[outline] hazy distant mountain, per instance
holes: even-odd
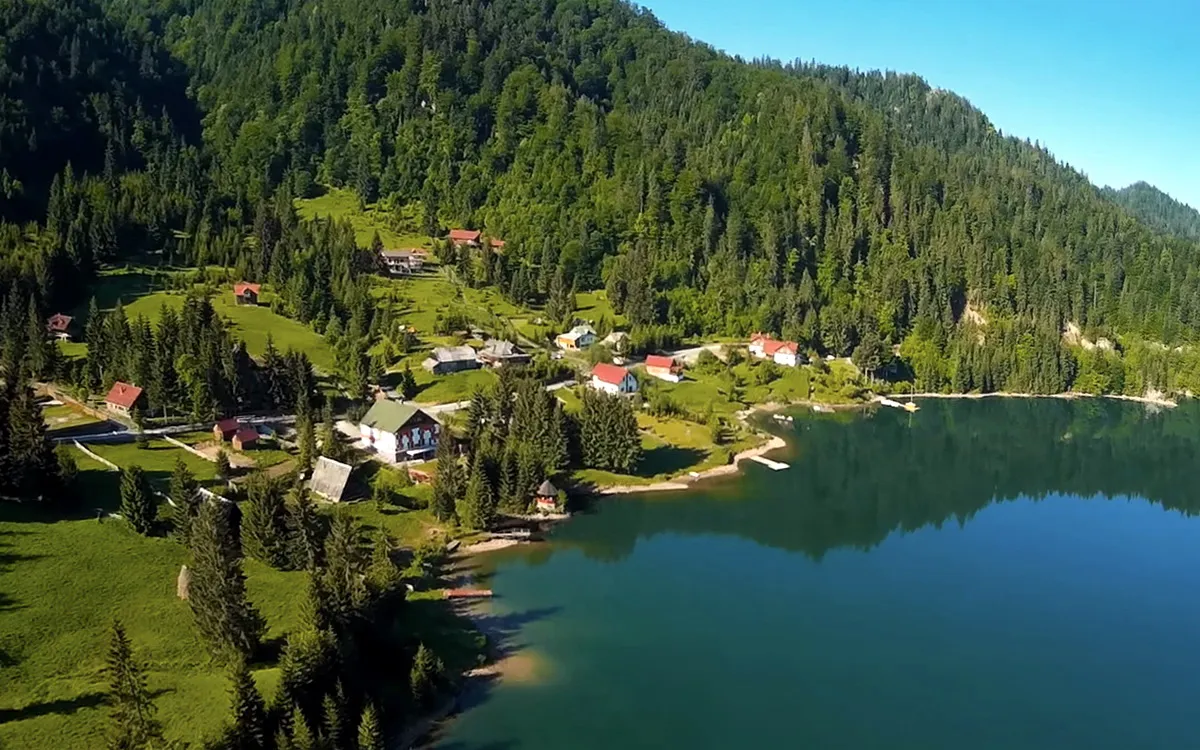
[[[1200,211],[1171,197],[1157,188],[1144,182],[1138,182],[1119,190],[1106,187],[1101,191],[1108,197],[1123,207],[1144,223],[1156,229],[1188,239],[1195,240],[1200,239]]]

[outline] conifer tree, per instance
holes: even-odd
[[[401,574],[393,559],[394,543],[386,531],[381,529],[377,536],[373,547],[371,561],[367,573],[367,581],[377,596],[385,596],[397,588],[401,582]]]
[[[111,708],[110,729],[108,747],[114,750],[139,750],[160,746],[162,739],[161,726],[155,718],[156,709],[151,698],[142,669],[134,659],[131,644],[121,623],[114,620],[111,634],[106,669],[109,687],[108,702]]]
[[[412,695],[416,705],[423,708],[428,707],[436,696],[440,689],[444,666],[436,654],[423,643],[420,643],[410,673],[410,686]]]
[[[234,514],[236,510],[231,504],[217,501],[202,502],[191,530],[192,574],[188,600],[201,635],[207,640],[214,655],[218,658],[228,660],[253,658],[265,629],[265,622],[247,598],[241,553]]]
[[[31,498],[54,499],[60,489],[59,482],[58,461],[53,444],[48,438],[41,410],[30,387],[14,385],[8,388],[6,438],[8,458],[5,466],[6,472],[0,479],[0,486],[6,486],[10,493],[22,497]]]
[[[243,506],[242,531],[243,549],[246,554],[277,569],[284,569],[289,563],[289,556],[287,533],[287,510],[284,498],[284,490],[279,481],[260,473],[252,476],[246,486],[247,499]]]
[[[293,502],[288,511],[287,523],[289,555],[291,567],[295,570],[315,570],[322,559],[323,549],[322,523],[307,488],[301,487],[295,493]]]
[[[237,660],[231,671],[231,726],[226,730],[223,748],[230,750],[265,750],[267,737],[267,716],[265,704],[247,665],[244,660]]]
[[[457,502],[465,489],[465,482],[461,465],[453,447],[454,441],[448,431],[443,431],[436,450],[437,469],[432,482],[433,501],[432,510],[438,520],[446,521],[454,517]]]
[[[362,713],[358,729],[358,750],[385,750],[384,739],[377,712],[373,704],[368,703]]]
[[[145,535],[151,532],[156,521],[157,505],[143,469],[139,466],[133,465],[122,470],[120,488],[120,513],[137,533]]]
[[[223,449],[218,451],[215,462],[216,466],[216,473],[219,478],[226,482],[230,480],[232,476],[232,468],[228,454]]]
[[[331,750],[348,750],[346,743],[352,739],[343,718],[343,708],[334,694],[327,694],[324,699],[322,705],[324,735],[323,737],[325,745]]]
[[[484,467],[484,461],[480,455],[474,463],[464,496],[456,505],[456,512],[463,526],[471,530],[486,530],[494,521],[496,509],[496,501]]]
[[[183,459],[179,457],[175,463],[168,490],[168,496],[174,503],[171,513],[172,526],[175,537],[185,545],[189,544],[189,536],[191,524],[198,512],[200,500],[198,493],[199,484]]]

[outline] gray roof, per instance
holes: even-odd
[[[381,256],[387,258],[406,258],[412,255],[412,250],[385,250],[387,249],[381,251]]]
[[[418,408],[410,404],[404,404],[391,400],[383,399],[375,402],[362,419],[361,424],[377,429],[384,432],[397,433],[418,415],[422,415],[431,420],[434,419]]]
[[[480,354],[495,357],[507,357],[520,356],[524,354],[523,350],[510,341],[505,340],[491,339],[480,352]]]
[[[433,350],[431,358],[439,362],[464,361],[476,360],[476,352],[472,347],[464,345],[453,347],[440,347]]]
[[[552,497],[557,496],[558,492],[557,488],[547,479],[539,487],[537,491],[537,496],[545,496]]]
[[[318,458],[309,482],[309,487],[314,493],[334,502],[338,502],[342,499],[352,471],[352,466],[322,456]]]

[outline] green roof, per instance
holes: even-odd
[[[380,400],[375,402],[363,418],[361,423],[384,432],[397,433],[416,416],[420,414],[426,416],[421,410],[414,406],[390,400]]]

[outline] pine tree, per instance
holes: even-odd
[[[6,473],[0,480],[0,486],[6,486],[9,492],[20,497],[50,499],[55,498],[61,488],[59,480],[58,462],[53,443],[48,439],[41,410],[30,387],[10,386],[7,401],[7,423],[6,438],[8,459],[5,465]]]
[[[358,728],[358,750],[384,750],[385,746],[383,735],[377,712],[373,704],[368,704],[363,711]]]
[[[444,667],[440,659],[435,655],[433,651],[421,643],[418,648],[410,673],[410,686],[413,699],[417,706],[424,708],[429,706],[440,690]]]
[[[223,449],[218,451],[215,462],[216,466],[216,475],[223,481],[228,482],[232,476],[232,468],[228,454]]]
[[[321,521],[307,488],[301,487],[295,493],[294,501],[289,509],[287,521],[289,555],[291,566],[294,570],[315,570],[323,555],[323,538]]]
[[[296,419],[297,440],[299,449],[298,466],[301,471],[306,471],[311,468],[315,460],[317,451],[315,430],[312,419],[311,407],[308,406],[306,398],[302,398],[297,404]]]
[[[246,554],[277,569],[284,569],[289,563],[287,532],[287,512],[283,488],[278,481],[263,474],[255,474],[246,485],[247,500],[243,505],[242,531],[243,549]]]
[[[464,528],[472,530],[486,530],[494,522],[496,510],[496,501],[481,457],[477,457],[474,463],[464,496],[456,506],[456,512]]]
[[[446,430],[442,432],[436,451],[437,469],[432,482],[433,501],[432,510],[437,520],[446,521],[454,517],[456,504],[465,489],[465,485],[462,468],[453,447],[453,439]]]
[[[415,379],[408,364],[406,363],[401,373],[399,385],[399,389],[404,400],[412,399],[416,396],[418,387]]]
[[[247,599],[240,547],[233,506],[224,502],[208,501],[203,503],[191,529],[192,575],[188,600],[201,635],[207,640],[215,656],[226,660],[251,658],[257,649],[265,628],[265,621]]]
[[[381,529],[373,547],[371,561],[367,573],[367,580],[372,590],[379,596],[384,596],[395,590],[401,582],[401,575],[393,559],[394,543],[386,531]]]
[[[325,744],[332,750],[348,750],[346,743],[351,740],[350,733],[345,725],[343,708],[334,694],[325,695],[322,705],[322,709]],[[340,694],[340,684],[338,688]]]
[[[317,739],[314,735],[303,713],[298,708],[292,712],[292,723],[293,727],[292,742],[292,746],[294,750],[319,750],[320,746]]]
[[[189,544],[190,527],[199,509],[200,498],[198,492],[199,484],[183,459],[179,457],[176,461],[170,480],[168,496],[174,503],[171,515],[172,525],[175,537],[185,545]]]
[[[156,521],[157,505],[144,472],[140,466],[132,465],[122,470],[120,488],[120,513],[136,532],[147,536],[152,530]]]
[[[296,713],[293,717],[293,733],[297,738],[303,716],[318,717],[321,706],[321,700],[337,667],[337,643],[335,637],[327,630],[306,626],[289,633],[279,664],[280,680],[276,698],[282,705],[295,707]]]
[[[153,703],[141,668],[134,659],[130,642],[120,621],[114,621],[112,628],[106,670],[109,685],[108,702],[111,708],[111,725],[108,747],[114,750],[137,750],[154,747],[162,741],[161,726],[155,718],[156,709]]]
[[[267,716],[265,704],[247,665],[244,660],[237,660],[231,672],[231,706],[232,722],[225,734],[224,748],[228,750],[265,750],[267,735]]]
[[[363,566],[362,551],[360,547],[361,528],[348,513],[338,512],[333,515],[324,548],[325,558],[320,580],[320,590],[325,594],[325,609],[332,621],[338,626],[344,628],[356,617],[366,600],[366,587],[362,578]]]

